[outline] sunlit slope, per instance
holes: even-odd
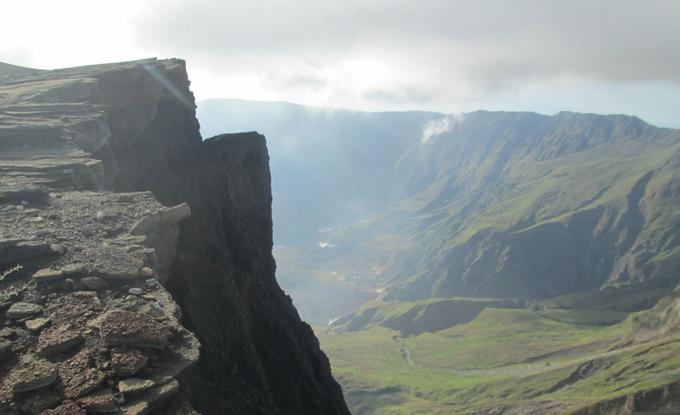
[[[635,117],[605,116],[564,113],[551,117],[520,113],[476,113],[468,114],[449,131],[434,137],[426,143],[418,142],[398,160],[397,167],[413,194],[375,222],[377,226],[389,226],[392,217],[403,217],[401,232],[408,245],[387,261],[384,273],[387,282],[394,284],[386,298],[406,300],[433,297],[466,296],[531,298],[547,298],[562,294],[587,291],[609,285],[644,283],[650,287],[675,284],[680,256],[678,232],[680,228],[680,132],[651,127]]]
[[[627,401],[635,403],[637,410],[659,410],[673,405],[672,394],[659,394],[680,381],[680,342],[676,323],[678,306],[677,294],[672,294],[652,310],[633,314],[619,323],[611,324],[612,315],[607,312],[574,310],[484,309],[473,321],[436,332],[407,337],[398,331],[378,326],[355,332],[318,329],[317,334],[332,363],[334,373],[340,379],[354,414],[472,414],[504,409],[511,413],[573,413],[587,407],[623,408]],[[609,413],[601,409],[593,414]]]

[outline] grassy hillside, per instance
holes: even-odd
[[[471,321],[487,308],[526,308],[526,303],[520,300],[483,298],[438,298],[409,302],[402,302],[396,301],[388,302],[372,301],[365,304],[356,311],[334,321],[331,325],[335,330],[357,331],[376,326],[381,326],[397,330],[406,335],[417,334],[436,331],[463,324]]]
[[[342,332],[320,328],[316,330],[323,347],[330,357],[334,373],[340,381],[355,414],[470,414],[510,408],[521,413],[570,413],[586,406],[647,390],[663,387],[680,379],[680,340],[672,334],[634,342],[640,321],[650,318],[645,312],[632,315],[618,323],[606,325],[624,317],[606,312],[575,310],[552,310],[548,313],[526,309],[500,309],[486,308],[471,322],[440,331],[405,337],[400,332],[383,327],[374,327],[356,332]],[[641,408],[651,403],[640,401]]]

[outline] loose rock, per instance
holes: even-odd
[[[129,233],[136,235],[146,234],[153,230],[167,226],[176,224],[183,219],[191,215],[191,209],[187,203],[182,203],[182,204],[158,211],[142,219],[132,226]]]
[[[47,282],[57,280],[69,276],[82,273],[86,271],[86,267],[82,264],[77,263],[75,264],[69,264],[57,269],[48,268],[42,269],[33,274],[32,278],[36,281],[41,282]]]
[[[30,331],[33,332],[37,332],[41,330],[45,327],[51,322],[50,318],[47,318],[42,317],[31,320],[27,320],[25,323],[26,328]]]
[[[107,286],[107,282],[105,279],[98,277],[85,277],[87,278],[82,278],[80,281],[83,285],[89,289],[94,290],[99,290],[104,288]]]
[[[144,391],[154,386],[154,382],[152,380],[132,378],[118,382],[118,389],[120,393],[127,394],[132,394]]]
[[[84,396],[101,385],[105,379],[105,375],[100,371],[93,367],[91,359],[88,350],[83,350],[65,362],[60,365],[59,371],[61,380],[64,386],[64,393],[68,398],[75,399]]]
[[[48,331],[42,333],[38,340],[38,354],[45,357],[64,352],[76,346],[82,342],[83,338],[79,333],[64,329],[59,328]]]
[[[125,376],[129,376],[133,375],[146,366],[148,360],[146,356],[136,349],[128,348],[114,348],[111,353],[111,364],[113,372],[118,375]]]
[[[9,376],[13,392],[25,392],[35,390],[52,384],[57,378],[58,372],[56,366],[49,362],[39,359],[35,359],[23,364],[20,368],[14,370]]]
[[[133,295],[137,295],[138,296],[143,294],[145,292],[140,288],[133,287],[128,290],[129,293]]]
[[[42,411],[55,406],[61,402],[63,397],[57,392],[50,390],[42,390],[35,393],[25,400],[21,407],[22,410],[34,414],[38,414]]]
[[[135,313],[122,310],[112,310],[107,312],[102,316],[100,333],[105,344],[109,346],[123,346],[128,345],[144,347],[150,347],[162,349],[166,347],[169,334],[169,329],[146,314]]]
[[[29,317],[42,313],[43,309],[40,305],[31,303],[21,302],[17,302],[10,307],[7,312],[7,317],[11,319],[16,320],[24,318]]]
[[[43,411],[41,415],[86,415],[86,411],[80,407],[74,402],[70,400],[66,400],[56,408]]]
[[[103,389],[103,390],[92,393],[79,399],[78,402],[88,413],[118,413],[118,408],[113,392],[109,389]]]

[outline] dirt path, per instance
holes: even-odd
[[[404,359],[408,365],[412,366],[415,364],[414,363],[411,356],[411,352],[405,344],[401,338],[395,336],[394,341],[399,345],[401,354]]]

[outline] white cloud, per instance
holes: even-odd
[[[456,123],[461,123],[464,119],[464,114],[462,113],[447,115],[441,118],[430,121],[426,123],[423,129],[420,142],[423,144],[427,144],[434,137],[451,131]]]
[[[256,2],[240,0],[122,0],[111,2],[34,0],[29,2],[13,1],[3,5],[3,23],[0,27],[0,60],[27,66],[50,68],[149,57],[178,57],[186,59],[197,99],[224,97],[267,100],[286,100],[314,106],[335,106],[369,110],[392,109],[417,109],[449,112],[468,111],[482,106],[514,109],[527,102],[521,109],[545,112],[547,108],[575,109],[570,102],[592,102],[589,92],[574,98],[570,85],[590,85],[589,91],[610,92],[612,85],[633,86],[647,102],[654,102],[658,89],[637,86],[665,84],[680,92],[680,24],[680,2],[673,0],[584,0],[556,1],[534,0],[418,0],[264,0]],[[616,112],[620,108],[653,118],[657,109],[646,104],[608,105],[611,100],[601,99],[594,112]],[[537,102],[526,99],[529,91],[553,91]],[[680,125],[680,116],[663,117],[666,123]],[[523,98],[518,104],[512,99],[515,95]]]

